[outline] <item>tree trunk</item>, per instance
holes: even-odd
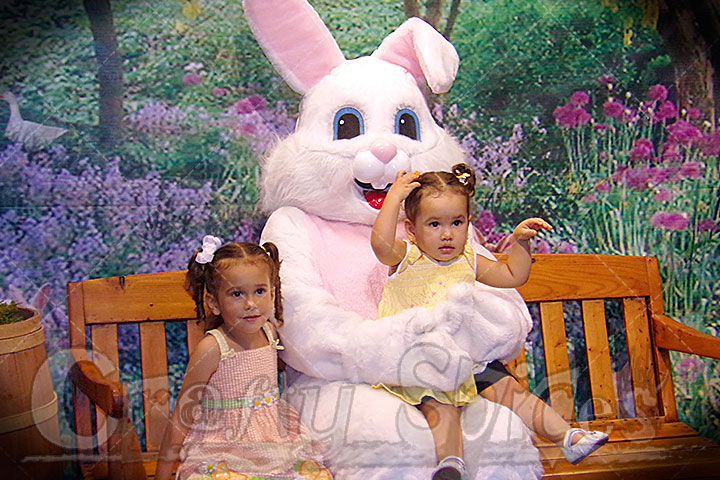
[[[665,0],[661,7],[657,29],[664,39],[674,67],[678,104],[680,108],[696,107],[702,111],[704,119],[709,121],[715,126],[718,109],[720,82],[720,43],[720,24],[717,0]]]
[[[444,29],[441,30],[440,25],[442,18],[443,4],[443,0],[426,0],[425,5],[425,15],[421,15],[419,0],[404,0],[404,11],[407,18],[416,17],[420,17],[439,31],[440,31],[447,40],[450,40],[450,36],[454,27],[459,11],[461,0],[453,0],[451,4],[450,11],[446,20]]]
[[[99,137],[100,145],[105,148],[111,148],[117,144],[121,138],[123,109],[122,58],[118,50],[117,35],[114,26],[111,8],[110,0],[83,0],[83,4],[89,19],[93,37],[98,67],[99,101],[100,105],[99,116]]]

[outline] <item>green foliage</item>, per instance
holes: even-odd
[[[26,319],[22,312],[21,308],[13,301],[7,303],[0,303],[0,325],[5,325],[19,322]]]

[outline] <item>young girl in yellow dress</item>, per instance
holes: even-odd
[[[185,287],[195,301],[198,318],[205,320],[207,335],[201,340],[190,358],[179,397],[160,450],[156,474],[156,480],[168,480],[179,463],[176,479],[251,480],[331,480],[330,474],[316,459],[316,444],[309,439],[300,422],[298,413],[279,397],[277,351],[283,348],[276,337],[274,323],[280,326],[283,321],[279,274],[279,256],[274,244],[231,243],[224,245],[217,237],[205,236],[202,249],[194,253],[189,263]]]
[[[446,299],[448,287],[459,282],[480,282],[497,288],[517,288],[529,279],[531,264],[529,240],[541,229],[548,230],[553,227],[539,217],[523,220],[513,231],[514,245],[506,261],[493,261],[475,253],[467,238],[470,225],[470,199],[474,195],[475,173],[464,163],[453,167],[452,172],[428,172],[421,175],[401,171],[388,192],[372,230],[371,245],[378,260],[389,267],[390,277],[385,285],[379,309],[379,317],[392,315],[405,309],[418,307],[431,308]],[[413,405],[417,405],[427,419],[434,438],[439,463],[433,474],[433,480],[460,480],[466,477],[462,453],[461,407],[475,400],[478,394],[513,410],[529,428],[560,446],[570,463],[578,463],[608,440],[607,434],[572,428],[559,414],[537,397],[524,389],[499,361],[493,360],[483,370],[467,379],[456,391],[439,392],[419,387],[381,386]],[[396,240],[396,230],[403,201],[406,218],[404,222],[408,240]]]

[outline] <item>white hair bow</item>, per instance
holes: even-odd
[[[209,235],[207,235],[203,238],[202,251],[197,254],[195,260],[197,263],[204,264],[212,262],[214,255],[217,250],[222,244],[222,239]]]

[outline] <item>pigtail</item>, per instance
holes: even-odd
[[[196,250],[193,254],[189,262],[185,282],[185,289],[194,301],[196,306],[196,315],[199,320],[205,320],[204,296],[206,279],[205,268],[207,264],[201,264],[196,261],[197,255],[203,250]]]
[[[281,284],[279,272],[280,264],[279,252],[275,244],[267,242],[262,245],[262,248],[267,254],[270,259],[271,273],[271,281],[273,282],[273,286],[275,297],[274,303],[275,311],[275,318],[278,327],[284,324],[281,288]]]
[[[469,197],[473,197],[475,193],[476,178],[475,173],[468,165],[464,163],[460,163],[453,166],[451,170],[452,173],[458,180],[463,186],[467,193]]]

